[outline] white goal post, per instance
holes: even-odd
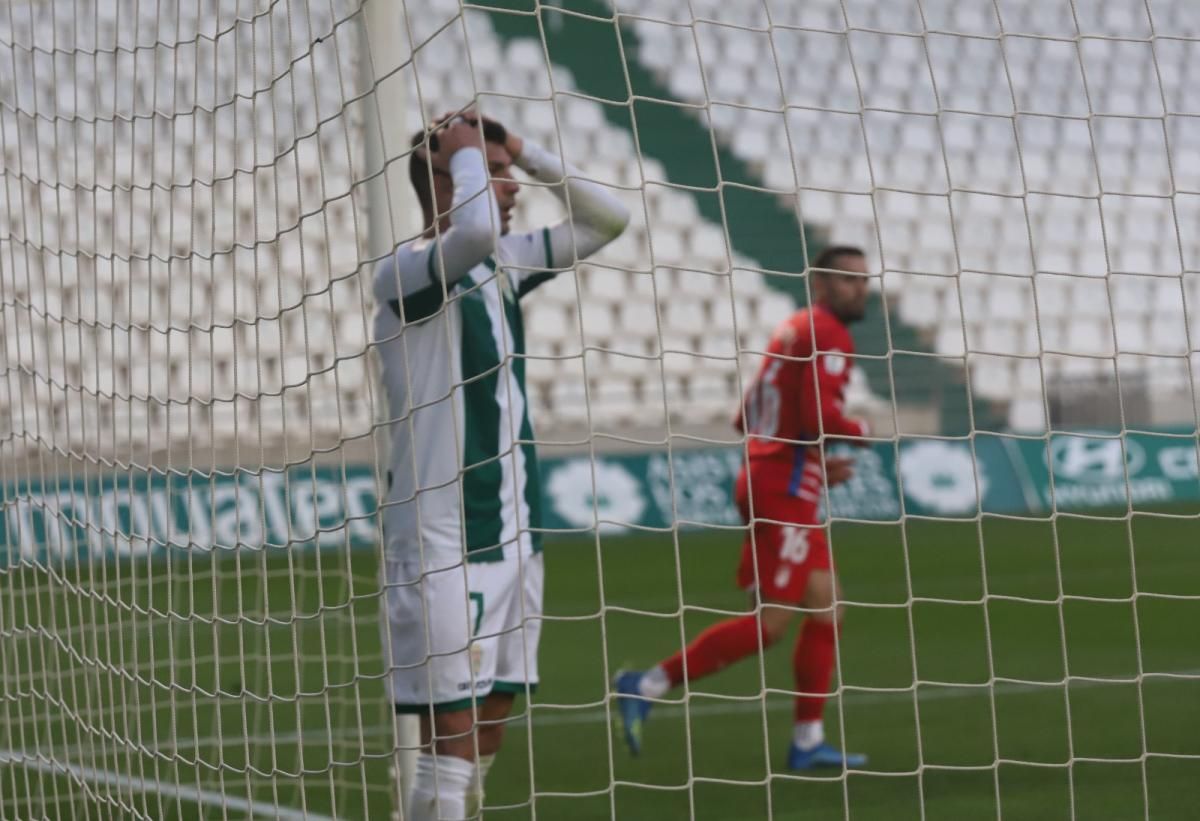
[[[412,131],[407,118],[408,74],[405,70],[411,59],[405,15],[392,3],[367,0],[362,7],[360,41],[366,45],[359,62],[363,75],[361,88],[370,90],[363,132],[367,172],[368,256],[378,260],[391,252],[398,240],[415,235],[420,230],[419,209],[411,193],[403,157],[409,147],[406,140]],[[410,790],[420,744],[418,720],[415,715],[396,715],[395,723],[397,802],[403,808]],[[385,464],[388,444],[385,428],[380,427],[376,437],[376,465]],[[376,416],[379,421],[385,421],[387,414],[379,408]],[[377,362],[371,372],[378,374]]]

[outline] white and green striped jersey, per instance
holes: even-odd
[[[525,345],[520,303],[535,287],[618,236],[629,218],[626,209],[602,187],[573,176],[578,173],[567,167],[565,185],[551,188],[560,197],[569,196],[572,219],[530,233],[498,236],[499,217],[481,150],[463,148],[451,158],[450,169],[455,188],[451,227],[436,235],[405,243],[377,266],[374,287],[377,303],[375,335],[388,402],[391,449],[388,496],[383,514],[388,554],[401,557],[411,551],[466,551],[471,560],[502,560],[515,545],[528,552],[538,548],[541,492],[525,387]],[[516,164],[541,182],[562,182],[565,170],[559,159],[528,143]]]

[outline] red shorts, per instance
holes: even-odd
[[[757,588],[762,599],[797,604],[804,602],[809,575],[814,570],[829,570],[833,567],[824,526],[782,525],[760,522],[748,532],[744,542],[737,578],[738,585],[747,591]]]
[[[762,599],[797,604],[802,603],[805,597],[809,575],[813,570],[832,570],[832,559],[824,526],[818,523],[817,506],[787,495],[756,492],[753,507],[754,520],[745,537],[737,578],[738,585],[746,590],[757,589]],[[738,478],[735,495],[744,522],[751,523],[750,508],[745,471]]]

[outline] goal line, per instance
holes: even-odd
[[[153,793],[202,805],[244,812],[251,817],[271,817],[288,821],[334,821],[333,817],[310,811],[284,807],[268,802],[244,799],[221,791],[171,784],[123,775],[116,772],[75,764],[48,761],[10,750],[0,750],[0,765],[15,765],[50,775],[69,776],[78,781],[147,793]]]

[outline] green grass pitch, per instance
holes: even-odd
[[[783,768],[790,727],[790,642],[696,684],[688,700],[654,708],[641,759],[629,758],[606,712],[606,680],[620,665],[647,666],[679,646],[682,627],[688,637],[746,601],[732,583],[740,536],[728,530],[613,537],[548,543],[547,622],[542,647],[543,685],[530,712],[517,717],[488,783],[488,819],[831,819],[1191,819],[1200,801],[1200,520],[1147,514],[1098,520],[1062,515],[1055,522],[1002,520],[834,525],[832,543],[848,602],[841,652],[842,696],[830,699],[826,722],[836,740],[872,757],[864,772],[797,777]],[[198,556],[0,571],[0,818],[71,818],[390,817],[390,724],[381,677],[374,557],[325,554]]]

